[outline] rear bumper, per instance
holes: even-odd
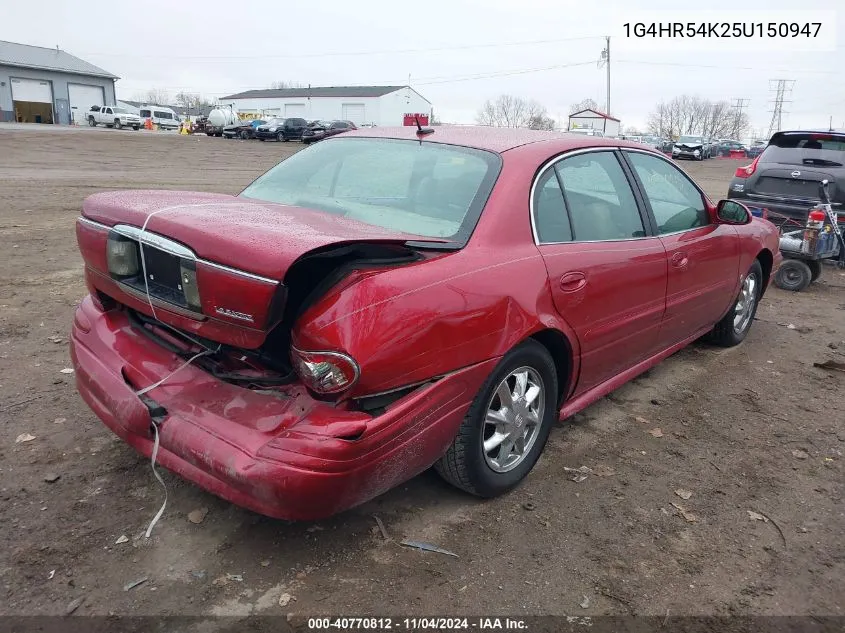
[[[767,209],[768,213],[786,217],[790,219],[798,221],[802,226],[806,223],[809,211],[812,205],[805,203],[791,203],[784,201],[772,200],[760,198],[756,198],[744,197],[742,193],[733,191],[733,182],[728,192],[728,198],[741,203],[753,209]]]
[[[314,400],[299,384],[270,395],[221,382],[199,368],[188,366],[145,395],[166,410],[157,420],[160,433],[159,462],[166,468],[230,502],[272,517],[297,520],[319,519],[367,501],[428,468],[444,453],[453,439],[472,399],[498,359],[493,359],[453,373],[400,399],[379,417],[348,411]],[[125,314],[119,311],[102,312],[88,296],[77,309],[72,330],[71,353],[79,394],[105,425],[143,455],[150,456],[153,444],[151,411],[134,392],[159,380],[181,365],[182,360],[133,330]]]

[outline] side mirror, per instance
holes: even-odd
[[[727,199],[719,200],[716,213],[717,219],[719,223],[738,225],[749,224],[753,217],[751,212],[745,205],[734,200]]]

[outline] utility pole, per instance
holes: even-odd
[[[775,80],[770,80],[770,87],[773,82],[776,82],[776,87],[771,89],[775,90],[776,94],[774,101],[774,106],[772,110],[772,117],[769,128],[769,138],[775,132],[782,129],[783,107],[783,103],[790,103],[792,100],[786,100],[785,96],[791,92],[796,80],[782,79]]]
[[[610,102],[611,86],[610,61],[610,36],[605,36],[606,42],[606,47],[602,50],[600,59],[597,63],[598,68],[606,67],[606,95],[605,114],[610,115],[611,101]]]
[[[746,98],[737,98],[735,104],[731,107],[734,109],[735,113],[732,135],[733,138],[738,139],[740,132],[740,128],[742,121],[742,111],[748,104],[750,100]]]

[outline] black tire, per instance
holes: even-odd
[[[212,137],[213,135],[213,133],[211,132],[206,132],[206,134],[208,137]]]
[[[118,129],[122,129],[122,124],[120,120],[119,119],[115,119],[114,124],[114,128],[120,130]]]
[[[94,127],[98,126],[97,125],[97,123],[94,117],[90,117],[89,116],[88,121],[89,126]]]
[[[141,128],[138,126],[134,126],[131,128],[135,131],[137,131]]]
[[[536,341],[529,339],[506,354],[482,385],[459,429],[458,433],[447,451],[435,465],[435,470],[448,482],[458,488],[477,496],[488,498],[500,495],[516,487],[534,467],[545,445],[557,415],[558,388],[556,371],[553,359],[547,349]],[[522,367],[532,368],[542,379],[544,403],[541,420],[535,440],[517,466],[506,472],[496,472],[487,463],[483,448],[484,423],[489,406],[499,385],[515,370]]]
[[[250,137],[249,132],[245,130],[242,130],[240,133],[240,138],[243,140],[248,140]]]
[[[743,278],[743,283],[739,294],[726,315],[718,322],[711,332],[710,339],[714,344],[724,347],[731,347],[739,344],[745,339],[753,323],[763,290],[763,273],[759,260],[755,260],[747,273]],[[740,321],[739,328],[735,324],[735,318],[744,298],[745,282],[754,279],[753,304],[746,316]]]
[[[222,133],[215,133],[215,136],[218,137],[222,137]]]
[[[822,274],[822,264],[820,261],[812,260],[806,262],[811,271],[811,283],[815,282]]]
[[[263,142],[267,139],[264,138],[259,138],[260,141]]]
[[[775,282],[778,287],[782,289],[797,292],[806,288],[812,282],[812,272],[809,266],[803,261],[796,259],[785,259],[781,265],[775,277]]]
[[[286,140],[283,132],[278,132],[276,136],[276,140],[279,142],[282,142]]]

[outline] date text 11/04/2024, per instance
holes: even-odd
[[[323,618],[308,618],[308,631],[333,630],[351,631],[356,630],[401,630],[405,631],[444,630],[524,630],[528,628],[526,622],[520,618],[486,617],[471,618],[461,617],[451,618],[437,617],[387,618],[375,617],[327,617]]]
[[[744,38],[818,38],[822,26],[822,22],[700,22],[628,22],[623,25],[626,38],[715,38],[719,39]]]

